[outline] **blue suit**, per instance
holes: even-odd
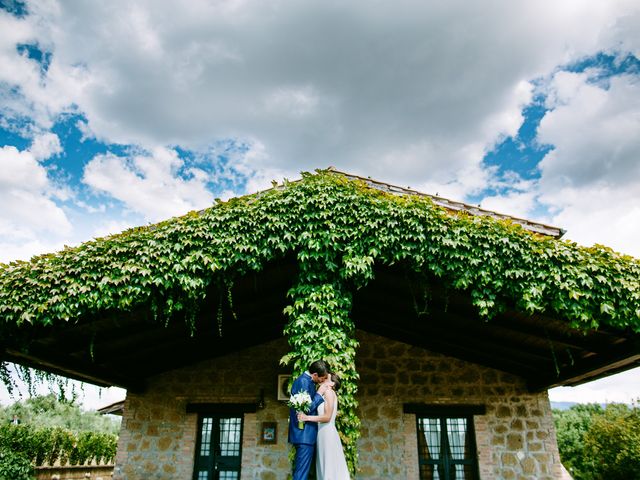
[[[290,407],[289,431],[288,442],[296,446],[295,466],[293,474],[293,480],[307,480],[311,464],[315,453],[315,449],[318,427],[317,422],[305,422],[304,429],[298,429],[297,411]],[[312,402],[308,415],[317,415],[317,409],[320,404],[324,402],[324,398],[316,392],[316,387],[309,373],[305,372],[294,381],[291,391],[293,395],[303,391],[309,392]]]

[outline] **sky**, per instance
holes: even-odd
[[[94,2],[75,0],[0,0],[0,262],[6,263],[209,206],[217,198],[224,199],[269,187],[272,180],[299,178],[299,172],[334,166],[339,169],[567,229],[566,238],[584,245],[601,244],[640,258],[640,129],[640,3],[634,0],[549,0],[526,1],[396,0],[305,1],[293,0],[149,0]],[[639,370],[598,383],[550,392],[553,399],[572,401],[629,401],[640,397]]]

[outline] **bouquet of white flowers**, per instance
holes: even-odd
[[[289,407],[294,409],[298,412],[308,413],[312,402],[311,398],[308,392],[304,391],[294,394],[292,394],[287,404]],[[299,420],[298,425],[298,429],[304,429],[304,422],[300,421]]]

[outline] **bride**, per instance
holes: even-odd
[[[318,422],[318,427],[316,455],[316,474],[317,480],[350,480],[349,474],[341,442],[335,424],[337,409],[337,392],[340,386],[340,381],[336,374],[331,373],[323,383],[328,386],[323,395],[325,400],[318,408],[318,415],[310,416],[303,413],[298,413],[298,419],[302,421]]]

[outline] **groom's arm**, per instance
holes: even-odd
[[[318,408],[317,407],[325,401],[323,397],[319,394],[316,392],[314,396],[311,398],[313,398],[312,403],[310,408],[310,412]]]
[[[332,392],[327,394],[325,406],[325,413],[322,415],[307,415],[302,413],[298,413],[297,416],[298,420],[307,422],[308,421],[312,422],[325,423],[330,421],[333,411],[333,407],[335,399],[335,393]]]

